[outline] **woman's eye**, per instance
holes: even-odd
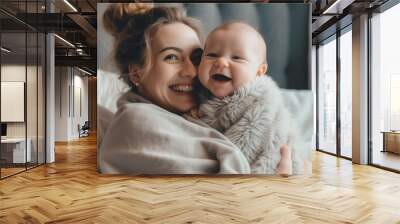
[[[217,56],[217,54],[213,53],[208,53],[206,56],[210,58],[216,58]]]
[[[177,55],[173,54],[170,54],[164,57],[164,59],[165,61],[173,63],[176,62],[178,62],[179,59]]]

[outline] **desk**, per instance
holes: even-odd
[[[400,154],[400,131],[390,131],[386,132],[380,132],[383,133],[383,152],[390,152]]]
[[[25,138],[7,138],[5,139],[1,139],[1,156],[3,161],[4,159],[6,163],[21,163],[30,162],[31,160],[31,139],[28,138],[26,142],[28,143],[25,152]],[[24,160],[27,158],[27,161]]]

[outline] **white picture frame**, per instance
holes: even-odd
[[[1,83],[1,122],[25,122],[24,116],[25,88],[25,82],[21,82],[17,81],[13,82],[3,81]]]

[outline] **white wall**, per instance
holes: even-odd
[[[75,75],[78,70],[75,70],[74,80],[73,84],[74,88],[73,87],[74,91],[72,94],[75,96],[71,96],[74,101],[71,105],[74,104],[74,106],[71,111],[72,111],[72,116],[71,125],[72,129],[70,134],[75,138],[79,136],[77,125],[78,127],[78,124],[83,125],[85,121],[88,121],[88,79],[87,77],[83,77],[79,75]],[[81,74],[83,73],[78,73]]]
[[[56,67],[55,114],[56,131],[55,134],[55,141],[67,141],[79,138],[78,128],[78,124],[83,125],[88,119],[88,78],[81,76],[84,74],[75,68],[69,67]],[[81,107],[81,114],[80,111],[80,105]]]
[[[25,78],[27,70],[29,76],[31,74],[36,74],[36,67],[32,66],[28,66],[15,64],[6,64],[1,66],[1,81],[11,81],[26,82]],[[7,137],[25,137],[25,122],[7,122]],[[28,97],[27,101],[28,103],[34,101],[30,98],[36,98],[36,89],[32,89],[28,88],[27,97]],[[27,113],[28,122],[35,121],[36,124],[36,114]],[[36,85],[36,81],[30,80],[30,85]],[[28,128],[34,127],[33,125],[29,123]],[[36,108],[37,104],[29,106],[33,106]],[[28,138],[30,133],[28,129]],[[6,108],[2,108],[2,110],[6,110]],[[36,125],[35,128],[36,130]]]
[[[24,138],[26,135],[31,144],[30,146],[32,153],[33,162],[36,162],[36,158],[39,159],[38,163],[44,163],[45,155],[44,157],[45,141],[44,137],[45,133],[44,126],[45,126],[44,105],[45,96],[44,83],[44,76],[41,66],[31,65],[25,66],[25,64],[3,64],[1,67],[1,81],[21,82],[25,82],[26,96],[26,100],[24,100],[23,105],[20,112],[26,114],[26,120],[21,122],[7,122],[7,137],[12,138]],[[13,113],[11,108],[2,107],[1,110]],[[7,97],[7,95],[2,95],[2,98]],[[36,152],[38,154],[38,158]]]
[[[55,141],[68,141],[68,123],[67,125],[69,115],[68,110],[69,104],[68,102],[69,98],[68,94],[69,78],[68,67],[56,67],[55,70]]]

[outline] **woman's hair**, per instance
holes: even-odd
[[[202,37],[198,21],[192,18],[186,16],[185,11],[172,7],[155,7],[150,3],[117,3],[108,7],[104,14],[103,19],[104,25],[107,31],[113,35],[115,39],[115,59],[120,70],[121,74],[121,78],[133,88],[136,88],[131,82],[129,78],[129,65],[131,64],[138,65],[143,68],[149,68],[151,64],[150,56],[151,52],[151,38],[161,26],[177,22],[182,23],[192,28],[197,34],[200,40],[202,41]]]

